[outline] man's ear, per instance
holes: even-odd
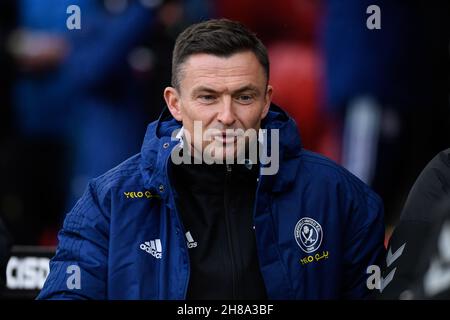
[[[273,87],[270,85],[268,85],[267,88],[265,95],[265,103],[263,111],[261,117],[261,119],[264,119],[266,116],[268,112],[272,101]]]
[[[181,102],[180,97],[178,92],[175,88],[171,87],[167,87],[164,91],[164,98],[169,109],[169,110],[174,118],[178,121],[182,121],[182,115],[180,107]]]

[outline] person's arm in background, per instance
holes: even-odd
[[[85,193],[65,219],[63,227],[58,236],[59,244],[55,255],[50,262],[50,273],[37,299],[88,299],[103,300],[107,298],[107,269],[109,237],[109,218],[102,210],[98,200],[95,182],[93,181],[89,185]]]
[[[37,32],[24,29],[20,29],[14,31],[8,40],[8,50],[14,59],[21,72],[32,73],[41,73],[50,72],[59,67],[67,55],[68,45],[64,38],[47,33]]]
[[[446,149],[434,157],[427,165],[420,174],[411,189],[401,214],[400,220],[396,226],[388,245],[390,256],[387,257],[383,267],[383,277],[387,278],[392,274],[392,279],[384,283],[385,287],[380,296],[381,299],[398,299],[404,291],[412,285],[414,281],[423,276],[423,269],[416,268],[421,259],[431,259],[431,254],[427,252],[426,245],[435,235],[433,229],[439,229],[442,218],[440,212],[446,209],[450,211],[450,149]],[[446,205],[441,209],[442,204]]]

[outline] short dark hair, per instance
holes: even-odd
[[[236,53],[247,51],[252,51],[258,59],[264,70],[267,80],[269,79],[269,71],[270,65],[267,50],[261,41],[256,35],[240,23],[226,19],[212,19],[192,25],[186,29],[177,37],[173,51],[172,66],[172,86],[179,89],[180,81],[181,66],[190,55],[201,53],[205,53],[223,57],[228,57]]]

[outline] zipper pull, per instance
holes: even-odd
[[[230,164],[228,164],[226,165],[227,171],[227,172],[231,172],[232,170],[232,168]]]

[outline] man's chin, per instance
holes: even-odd
[[[238,152],[237,147],[237,143],[233,143],[223,144],[214,143],[207,146],[204,150],[203,156],[206,163],[210,163],[214,162],[215,163],[226,163],[230,164],[236,162]]]

